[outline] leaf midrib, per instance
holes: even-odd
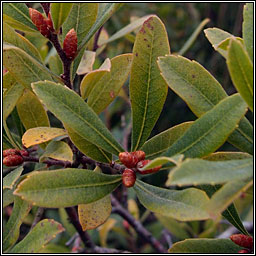
[[[87,120],[82,118],[83,117],[78,114],[79,113],[74,112],[72,108],[68,105],[63,102],[58,100],[58,98],[54,96],[50,93],[46,91],[43,92],[49,95],[55,99],[61,104],[59,105],[63,105],[69,109],[71,113],[75,114],[80,120],[84,122],[93,130],[101,137],[102,137],[104,141],[105,141],[118,152],[120,152],[120,150],[114,145],[105,137],[97,130],[92,126],[91,125]],[[74,131],[80,135],[84,138],[85,137],[81,135],[81,134],[74,129]],[[86,138],[84,139],[88,140],[88,138]],[[87,104],[84,102],[83,102],[83,103]],[[99,147],[98,144],[97,146]],[[92,144],[94,144],[93,142]]]
[[[190,143],[187,147],[176,153],[174,154],[180,154],[194,146],[195,144],[200,143],[200,141],[204,139],[213,129],[222,123],[224,118],[226,118],[227,114],[226,116],[223,115],[221,119],[215,123],[212,127],[199,137],[191,144]],[[174,144],[176,147],[177,142],[179,142],[187,132],[185,132],[183,136],[174,143],[171,147],[172,148]],[[230,112],[230,111],[234,112],[234,109],[228,109],[230,110],[226,112],[226,114]],[[234,126],[234,129],[229,133],[227,137],[231,134],[235,128]],[[236,105],[235,107],[237,107]]]

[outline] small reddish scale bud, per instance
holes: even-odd
[[[42,35],[48,38],[50,35],[50,31],[48,27],[47,20],[41,13],[36,10],[32,8],[29,8],[29,14],[33,23],[34,23],[37,28]]]
[[[13,166],[17,166],[23,163],[24,160],[23,160],[22,156],[18,155],[9,155],[7,156],[3,159],[3,163],[4,165],[9,167]]]
[[[26,157],[30,155],[29,154],[28,151],[24,150],[21,150],[19,151],[21,155]]]
[[[139,162],[138,161],[137,168],[138,172],[143,175],[146,174],[158,172],[161,168],[162,167],[161,165],[154,168],[145,170],[140,170],[149,163],[152,161],[150,160],[143,160]]]
[[[243,250],[239,250],[238,253],[251,253],[246,249],[241,249]]]
[[[10,155],[18,155],[19,154],[19,150],[15,149],[10,148],[12,149],[7,149],[3,151],[3,157],[6,157]]]
[[[251,249],[253,248],[253,238],[250,236],[245,235],[241,234],[233,234],[235,235],[231,235],[230,238],[233,242],[242,247],[248,248]]]
[[[75,58],[77,50],[77,35],[75,30],[73,29],[71,29],[66,35],[66,36],[63,43],[63,50],[65,53],[67,58],[71,59],[72,61]]]
[[[126,221],[128,220],[123,220],[123,227],[128,230],[130,228],[130,224]]]
[[[138,162],[137,156],[136,158],[132,153],[126,152],[122,152],[120,153],[119,154],[119,159],[126,167],[131,168],[135,167]]]
[[[139,151],[131,152],[131,154],[133,154],[138,160],[138,162],[144,160],[146,155],[145,156],[145,152],[140,150]]]
[[[136,179],[136,175],[134,171],[130,169],[125,169],[125,170],[122,175],[122,179],[123,185],[127,187],[131,187],[134,186]]]
[[[46,20],[47,25],[49,30],[52,31],[54,31],[53,23],[51,18],[51,14],[49,12],[48,14],[48,18]]]

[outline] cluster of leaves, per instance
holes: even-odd
[[[232,202],[243,192],[252,186],[253,168],[253,127],[244,116],[248,108],[253,112],[253,4],[246,4],[244,8],[243,39],[217,28],[209,28],[204,31],[211,44],[226,60],[232,81],[238,93],[228,96],[218,81],[199,63],[175,54],[171,54],[167,33],[163,22],[155,15],[146,16],[136,20],[108,38],[102,26],[121,5],[113,3],[102,4],[94,3],[51,3],[50,11],[55,31],[61,43],[70,29],[75,29],[77,36],[77,54],[70,67],[71,85],[80,75],[79,93],[67,87],[61,75],[65,67],[54,47],[50,52],[44,48],[49,40],[42,36],[30,19],[27,5],[20,3],[3,3],[3,63],[6,70],[3,79],[3,106],[4,148],[29,148],[39,144],[41,168],[34,166],[33,170],[22,174],[23,167],[16,168],[4,177],[3,198],[5,207],[14,202],[12,213],[5,226],[4,237],[4,251],[12,253],[25,253],[42,252],[42,247],[64,229],[58,222],[49,219],[40,221],[26,236],[23,240],[15,245],[19,236],[19,229],[32,207],[59,208],[78,206],[79,220],[84,230],[95,229],[107,220],[102,229],[104,233],[114,225],[109,218],[111,211],[111,203],[110,194],[122,184],[122,175],[113,173],[103,174],[99,167],[94,170],[84,169],[82,164],[75,167],[71,164],[79,160],[79,154],[71,145],[75,146],[79,152],[97,163],[103,163],[111,168],[119,153],[125,151],[123,147],[105,125],[100,115],[118,96],[130,101],[132,126],[131,151],[142,150],[146,153],[146,158],[152,160],[143,170],[149,169],[162,165],[162,170],[170,170],[165,188],[150,185],[138,178],[133,188],[138,199],[143,206],[154,213],[161,222],[181,226],[179,221],[218,220],[221,214],[242,233],[248,235]],[[198,119],[172,127],[148,140],[149,136],[159,117],[166,99],[168,87],[183,99]],[[181,252],[228,253],[237,252],[241,248],[228,239],[205,239],[206,233],[195,239],[187,239],[173,245],[168,252]],[[106,45],[119,38],[128,35],[135,30],[136,34],[132,53],[121,54],[111,59],[106,58],[100,67],[93,70],[94,60],[102,51]],[[52,168],[48,170],[43,163],[47,159],[54,159],[70,163],[71,168]],[[235,146],[241,152],[215,152],[227,141]],[[62,128],[51,126],[47,111],[62,122]],[[208,21],[204,20],[189,40],[190,45]],[[7,119],[10,115],[13,119],[18,133],[8,129]],[[123,87],[129,76],[129,98]],[[189,236],[179,235],[183,239]]]

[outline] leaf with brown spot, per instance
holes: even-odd
[[[44,142],[49,141],[57,137],[67,135],[66,131],[64,129],[48,127],[36,127],[30,129],[25,132],[22,138],[22,142],[25,147],[27,148],[31,146],[39,144]]]

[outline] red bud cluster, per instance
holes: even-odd
[[[23,157],[29,156],[29,153],[25,150],[9,149],[7,149],[3,151],[3,158],[4,156],[3,163],[4,165],[9,167],[13,166],[17,166],[23,163],[24,161]]]
[[[49,24],[51,27],[50,22],[52,25],[51,20],[49,22],[47,18],[46,18],[38,11],[32,8],[29,8],[29,14],[33,23],[34,23],[40,33],[45,37],[49,38],[50,34],[50,29]]]
[[[63,50],[65,53],[67,58],[73,60],[75,58],[77,50],[77,35],[75,30],[73,29],[71,29],[66,35],[66,36],[63,43]]]
[[[127,152],[123,152],[119,153],[119,160],[128,168],[134,168],[133,170],[131,169],[126,169],[123,173],[123,184],[127,187],[131,187],[134,185],[136,178],[136,174],[137,170],[141,175],[146,174],[158,172],[161,168],[163,166],[158,166],[154,168],[142,171],[141,169],[148,164],[151,160],[145,160],[146,154],[145,156],[145,152],[140,150],[141,151]]]
[[[245,235],[241,234],[233,234],[235,235],[231,235],[230,238],[233,242],[242,247],[248,248],[251,249],[253,248],[253,238],[250,236]]]

